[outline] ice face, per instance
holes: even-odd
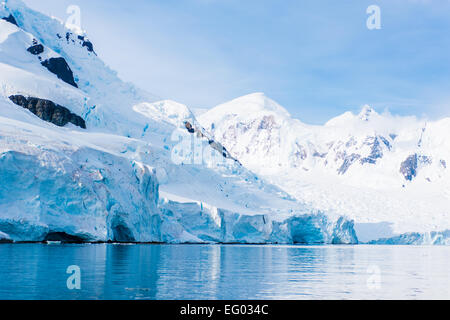
[[[246,215],[206,206],[196,203],[183,203],[159,200],[159,187],[153,169],[136,162],[130,163],[124,159],[100,151],[87,148],[75,150],[45,151],[35,155],[9,151],[0,154],[0,176],[2,183],[0,187],[0,227],[2,239],[17,241],[41,241],[48,240],[77,241],[156,242],[179,243],[300,243],[304,244],[321,243],[358,243],[351,223],[340,219],[333,223],[324,214],[294,216],[281,221],[274,221],[270,215]]]
[[[61,152],[47,151],[34,155],[12,151],[0,153],[0,176],[2,183],[0,187],[0,229],[15,241],[44,241],[49,234],[60,233],[76,237],[81,241],[142,241],[149,242],[158,240],[158,234],[152,229],[154,216],[158,214],[157,204],[158,194],[158,185],[152,169],[137,163],[130,163],[124,159],[87,148],[76,150],[68,150]],[[127,234],[128,238],[124,239],[123,234]]]
[[[369,242],[371,244],[399,245],[450,245],[450,230],[444,230],[446,231],[434,232],[429,232],[421,233],[417,232],[411,233],[406,233],[395,237],[385,238]]]
[[[160,206],[163,213],[164,220],[162,228],[162,233],[165,241],[185,242],[230,243],[252,243],[256,244],[265,243],[300,244],[322,244],[326,243],[341,244],[353,244],[358,243],[353,227],[353,223],[342,218],[337,221],[330,221],[328,217],[322,214],[306,215],[295,215],[277,222],[269,215],[247,215],[207,206],[196,203],[180,203],[172,201],[163,201]],[[180,234],[174,237],[174,233]]]
[[[85,34],[76,34],[57,21],[30,9],[19,0],[8,0],[1,13],[15,16],[17,26],[0,18],[0,239],[19,241],[108,241],[143,242],[308,243],[356,243],[352,223],[339,215],[320,212],[294,198],[247,169],[204,130],[187,107],[171,100],[158,101],[154,96],[120,80],[95,53]],[[45,121],[35,113],[12,103],[8,98],[19,94],[25,99],[34,98],[64,107],[68,115],[74,114],[84,119],[86,131],[65,121],[56,121],[60,127]],[[196,137],[202,141],[203,154],[210,155],[198,163],[178,164],[173,161],[172,152],[179,142],[173,139],[173,132],[181,129],[190,139]],[[284,119],[290,115],[277,104],[259,93],[242,99],[251,108],[269,114],[261,128],[272,128],[279,113]],[[63,67],[45,68],[42,61],[64,61]],[[211,154],[222,160],[217,165]],[[195,150],[188,150],[188,154],[196,156]],[[162,200],[161,191],[169,198]]]

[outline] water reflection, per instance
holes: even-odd
[[[32,244],[10,245],[0,245],[0,299],[356,299],[403,299],[420,298],[449,299],[450,247],[343,246],[224,246],[208,245],[200,246],[170,245],[50,245]],[[68,290],[66,284],[67,277],[66,270],[69,265],[77,265],[81,268],[82,290]],[[370,270],[380,270],[378,289],[369,286]]]

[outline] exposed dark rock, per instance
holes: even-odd
[[[386,147],[390,150],[392,149],[392,146],[389,141],[385,138],[381,136],[379,136],[379,139],[384,143]]]
[[[197,137],[204,138],[208,139],[208,142],[211,147],[220,153],[221,153],[224,158],[228,158],[233,160],[239,164],[240,166],[241,164],[238,160],[231,156],[231,155],[226,149],[226,148],[219,143],[209,138],[200,130],[194,127],[190,122],[186,121],[185,126],[188,132],[192,134],[197,133]]]
[[[11,101],[20,106],[27,109],[41,119],[45,121],[50,122],[58,126],[64,126],[69,123],[71,123],[84,129],[86,129],[86,125],[84,119],[75,114],[71,113],[70,110],[62,106],[56,104],[51,101],[32,97],[27,98],[23,96],[19,95],[9,96],[9,98]]]
[[[308,156],[308,153],[305,147],[304,147],[297,142],[296,141],[295,151],[291,157],[290,158],[294,167],[299,167],[302,163],[302,161],[306,160]]]
[[[211,147],[212,148],[220,153],[225,158],[229,158],[233,159],[229,154],[225,147],[224,147],[219,143],[212,140],[209,140],[208,142]]]
[[[378,137],[369,137],[365,142],[365,144],[370,146],[371,148],[371,152],[367,157],[363,158],[360,160],[361,164],[369,163],[372,164],[376,164],[377,160],[383,157],[383,150],[379,141]],[[388,147],[391,145],[387,145]]]
[[[441,167],[442,166],[445,170],[447,167],[447,165],[445,160],[440,160]]]
[[[353,163],[359,159],[360,159],[360,155],[358,154],[351,154],[351,155],[344,158],[344,161],[341,167],[338,169],[338,173],[341,174],[345,174],[349,168]]]
[[[264,116],[260,123],[258,127],[258,130],[269,130],[273,129],[276,124],[275,120],[273,116]]]
[[[94,53],[95,53],[94,51],[92,42],[88,41],[83,41],[82,46],[87,48],[88,51]]]
[[[61,57],[57,58],[51,58],[42,62],[41,64],[45,67],[51,72],[55,74],[58,78],[71,85],[77,88],[78,88],[77,84],[75,82],[72,70],[70,68],[65,59]]]
[[[432,158],[428,156],[419,156],[418,158],[418,162],[421,164],[428,165],[432,164]]]
[[[413,178],[417,176],[417,173],[420,165],[421,166],[431,165],[433,161],[431,157],[414,154],[414,155],[409,156],[401,165],[400,171],[404,176],[406,180],[411,181],[412,181]]]
[[[418,158],[417,154],[415,154],[410,156],[401,164],[400,173],[404,176],[406,180],[411,181],[412,181],[415,176],[416,178],[417,173],[418,163]]]
[[[11,14],[7,17],[2,18],[2,19],[15,25],[18,26],[16,19]]]
[[[222,153],[222,155],[224,158],[228,158],[231,159],[240,164],[238,160],[232,157],[228,150],[222,145],[220,143],[216,142],[210,144],[211,147],[220,153]]]
[[[318,151],[314,151],[313,153],[313,157],[325,158],[327,155],[327,153],[319,153]]]
[[[93,46],[92,42],[91,42],[83,36],[80,36],[79,34],[78,39],[82,41],[82,47],[86,47],[88,51],[93,53],[95,54],[93,47]]]
[[[186,121],[185,126],[189,133],[195,133],[195,130],[191,124],[192,123],[187,122]]]
[[[297,160],[299,159],[304,160],[307,158],[307,151],[303,146],[296,143],[297,151],[296,149],[295,156]]]
[[[67,42],[68,43],[72,42],[73,44],[77,43],[76,39],[77,40],[78,40],[82,47],[86,48],[88,52],[90,52],[96,55],[95,50],[94,52],[94,47],[91,41],[87,39],[87,37],[80,35],[76,35],[71,32],[67,32],[65,35],[65,38]],[[57,34],[58,38],[62,40],[62,36],[59,34]]]
[[[34,55],[38,55],[43,53],[44,52],[44,48],[43,45],[39,44],[37,44],[28,48],[27,51]]]

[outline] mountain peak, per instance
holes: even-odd
[[[230,115],[236,115],[243,118],[258,116],[269,113],[284,118],[290,118],[289,112],[280,105],[268,97],[264,93],[258,92],[240,97],[220,105],[210,110],[208,114],[213,114],[216,119],[217,116],[224,117]]]
[[[369,121],[372,116],[373,115],[378,113],[372,108],[372,107],[368,105],[364,105],[362,108],[361,112],[359,113],[358,118],[364,121]]]
[[[364,105],[361,110],[359,114],[357,115],[349,111],[346,112],[341,115],[338,116],[329,120],[325,125],[328,126],[348,126],[349,123],[353,123],[362,121],[367,122],[371,119],[376,115],[378,115],[378,114],[372,107],[368,105]]]
[[[267,102],[272,101],[262,92],[256,92],[254,93],[248,94],[231,100],[231,102],[248,103],[253,103],[263,105],[267,104]]]

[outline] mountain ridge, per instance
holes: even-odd
[[[393,236],[409,232],[439,232],[449,229],[448,194],[450,188],[447,164],[450,158],[450,143],[445,137],[450,133],[449,118],[433,121],[422,120],[415,117],[399,117],[386,112],[380,114],[366,104],[358,115],[349,111],[332,119],[322,126],[305,124],[297,119],[273,116],[269,122],[265,115],[255,114],[242,117],[228,115],[224,112],[217,114],[214,108],[199,116],[199,121],[204,127],[210,129],[213,137],[219,141],[248,168],[265,178],[296,198],[322,210],[333,208],[355,220],[356,226],[365,224],[384,225],[379,235],[386,238],[386,234]],[[239,108],[235,99],[218,107],[222,110]],[[362,235],[361,239],[368,241],[376,240]]]
[[[0,241],[44,241],[54,239],[85,241],[199,243],[358,243],[351,221],[336,213],[320,211],[294,199],[279,188],[269,183],[244,167],[204,130],[187,106],[169,100],[159,101],[157,97],[121,80],[96,54],[85,33],[81,36],[66,28],[61,22],[30,9],[21,0],[6,0],[0,8],[0,18],[12,16],[16,24],[0,19],[0,180],[5,183],[0,184]],[[40,62],[48,58],[64,59],[67,68],[49,68]],[[74,83],[65,78],[70,68]]]

